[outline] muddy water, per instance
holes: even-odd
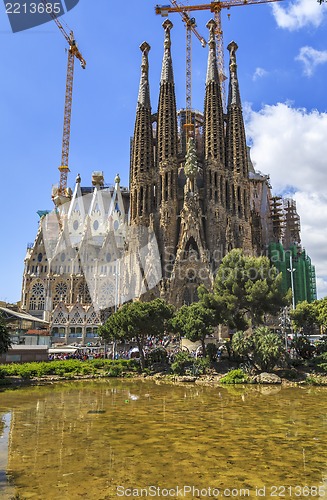
[[[184,386],[158,385],[153,382],[110,380],[106,382],[68,383],[44,387],[38,387],[0,393],[0,415],[5,425],[0,427],[0,499],[9,499],[18,494],[25,499],[55,500],[130,498],[264,498],[327,498],[327,388],[289,388],[273,387],[213,388],[190,385]]]

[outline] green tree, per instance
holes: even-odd
[[[294,330],[304,335],[311,335],[314,333],[315,329],[318,324],[318,306],[315,305],[315,303],[308,303],[307,301],[303,301],[298,303],[295,309],[290,313],[293,325]]]
[[[255,368],[259,370],[266,371],[272,370],[279,360],[283,358],[285,353],[283,340],[280,335],[272,332],[266,327],[259,327],[252,333],[242,332],[238,332],[233,335],[232,343],[232,347],[235,353],[243,358],[251,364]]]
[[[216,324],[216,314],[214,310],[206,307],[199,301],[188,306],[186,305],[182,306],[175,314],[172,320],[172,324],[173,328],[189,340],[193,342],[200,341],[202,346],[203,354],[205,357],[206,353],[205,339],[207,335],[212,334],[213,328]]]
[[[100,335],[107,340],[130,340],[135,338],[140,354],[141,366],[143,370],[145,366],[144,347],[146,339],[150,334],[160,338],[162,337],[173,314],[173,308],[161,299],[156,299],[149,302],[137,301],[125,304],[115,313],[111,315],[103,326],[99,330]]]
[[[9,332],[2,314],[0,314],[0,354],[7,352],[10,347],[11,347],[11,340]]]
[[[327,333],[327,297],[324,298],[316,301],[313,304],[316,315],[317,322],[322,328],[323,332]]]
[[[218,304],[224,303],[225,307],[227,322],[230,327],[242,330],[246,329],[250,323],[254,327],[264,323],[264,314],[276,314],[287,302],[286,296],[282,291],[281,285],[282,275],[278,273],[277,269],[271,265],[269,259],[263,256],[259,257],[245,256],[240,249],[234,249],[224,257],[218,269],[214,287],[214,293]]]

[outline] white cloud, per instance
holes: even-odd
[[[257,67],[252,77],[253,81],[255,81],[259,78],[261,78],[267,75],[269,73],[266,70],[260,67]]]
[[[317,278],[317,287],[320,292],[320,298],[327,297],[327,279]]]
[[[301,218],[301,231],[302,242],[316,267],[318,291],[320,297],[326,295],[327,271],[327,196],[326,192],[327,180],[327,113],[320,113],[316,111],[309,112],[305,109],[292,108],[290,104],[279,103],[273,106],[266,106],[257,113],[248,107],[245,113],[247,124],[247,138],[252,143],[251,156],[257,169],[265,173],[269,173],[274,193],[280,193],[289,190],[293,192],[299,214]]]
[[[290,3],[285,7],[276,3],[272,5],[274,16],[279,27],[287,29],[291,31],[296,30],[308,25],[316,27],[320,26],[326,13],[326,7],[324,3],[321,5],[315,0],[297,0],[296,2]]]
[[[309,77],[312,76],[315,69],[318,65],[323,64],[327,62],[327,50],[323,51],[319,51],[309,46],[301,47],[299,54],[295,59],[304,63],[304,74]]]

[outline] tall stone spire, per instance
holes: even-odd
[[[168,19],[163,22],[163,27],[165,31],[164,50],[160,86],[159,102],[158,107],[157,130],[157,163],[161,162],[177,156],[177,146],[178,142],[177,127],[177,121],[176,102],[171,51],[170,31],[173,26],[171,21]]]
[[[227,205],[229,209],[229,215],[227,234],[228,246],[239,247],[246,251],[251,251],[251,240],[252,240],[249,209],[249,182],[247,148],[244,123],[237,74],[236,53],[238,46],[233,40],[227,47],[230,53],[229,69],[230,73],[226,131],[226,163],[228,179],[228,188],[226,192]]]
[[[206,234],[207,245],[211,255],[214,270],[217,266],[220,260],[215,257],[219,253],[221,258],[225,253],[226,213],[226,183],[225,158],[224,118],[220,85],[216,55],[216,47],[215,34],[216,22],[212,19],[206,24],[209,31],[209,49],[206,82],[204,109],[204,176],[205,196],[204,203],[206,215],[206,225],[207,229]]]
[[[216,23],[212,18],[207,24],[210,33],[209,42],[209,50],[207,70],[206,83],[204,110],[204,147],[205,159],[213,159],[218,160],[223,166],[224,162],[224,131],[223,110],[216,56],[216,50],[215,33]]]
[[[178,239],[178,204],[177,200],[178,180],[178,139],[176,102],[171,51],[170,31],[173,25],[168,18],[162,25],[165,31],[164,47],[157,118],[156,155],[156,170],[158,177],[158,185],[157,207],[159,215],[159,236],[160,250],[163,257],[163,273],[166,278],[170,273],[168,263],[175,251]]]
[[[236,43],[233,40],[227,47],[230,53],[230,61],[229,65],[230,75],[229,87],[227,120],[226,139],[226,156],[227,168],[231,171],[244,177],[248,177],[248,171],[247,152],[245,132],[239,88],[237,73],[236,54],[238,47]]]
[[[143,42],[140,47],[142,54],[141,74],[136,115],[131,158],[130,175],[131,209],[131,222],[142,222],[147,224],[149,221],[149,216],[153,208],[154,161],[154,151],[151,112],[148,72],[149,67],[148,60],[148,54],[151,46],[146,42]]]

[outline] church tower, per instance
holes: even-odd
[[[154,171],[154,150],[152,126],[150,96],[148,72],[149,67],[148,60],[148,54],[151,46],[146,42],[143,42],[140,47],[142,53],[141,76],[139,90],[131,157],[130,178],[130,218],[131,224],[135,224],[149,226],[150,215],[153,211],[154,206],[154,184],[155,180]]]
[[[250,218],[249,191],[249,181],[248,162],[246,140],[237,73],[236,54],[238,47],[233,40],[227,47],[230,53],[230,58],[229,69],[230,73],[226,133],[226,171],[227,175],[226,184],[226,206],[229,214],[228,216],[226,236],[227,244],[227,252],[234,248],[242,248],[244,251],[252,253],[252,242]]]
[[[178,204],[177,200],[178,184],[178,141],[177,118],[176,102],[171,50],[171,46],[170,31],[173,25],[168,19],[163,22],[163,27],[165,31],[164,52],[161,75],[157,120],[156,151],[156,169],[158,177],[158,186],[157,207],[159,218],[159,226],[158,237],[162,259],[163,277],[170,277],[170,263],[175,255],[178,236]]]
[[[204,110],[204,166],[205,196],[204,203],[206,218],[206,239],[214,270],[225,253],[226,217],[226,206],[225,191],[226,187],[225,164],[225,154],[224,121],[222,101],[216,57],[216,51],[215,32],[216,24],[214,20],[210,20],[207,24],[209,31],[209,51],[206,80]]]

